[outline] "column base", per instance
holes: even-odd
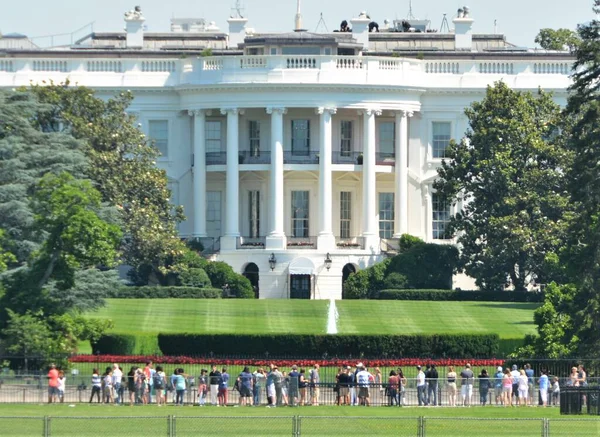
[[[238,237],[236,236],[222,236],[220,239],[220,250],[223,251],[233,251],[237,250],[237,241]]]
[[[285,235],[272,235],[266,237],[265,244],[265,250],[285,250],[287,247],[287,240]]]
[[[381,251],[381,246],[380,248],[381,242],[380,238],[378,235],[370,234],[363,234],[365,249],[371,253],[375,254],[379,254]]]
[[[318,250],[324,252],[328,252],[333,250],[336,249],[336,245],[335,238],[332,234],[326,234],[322,235],[317,236],[317,246]]]

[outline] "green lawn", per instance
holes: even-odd
[[[600,431],[600,420],[560,417],[557,408],[415,408],[315,407],[270,409],[264,408],[167,407],[159,408],[155,406],[137,407],[121,407],[98,405],[5,405],[0,405],[0,436],[42,436],[44,416],[49,416],[49,436],[137,436],[144,437],[158,435],[185,436],[207,435],[214,436],[289,436],[296,425],[299,436],[416,436],[420,417],[427,436],[537,436],[542,435],[543,420],[548,418],[549,436],[598,436]],[[168,425],[171,433],[167,433]]]
[[[263,332],[313,334],[326,332],[328,301],[270,300],[205,300],[183,299],[108,299],[107,306],[89,317],[111,318],[115,323],[114,332],[128,332],[171,333],[182,332],[205,333],[248,333]],[[514,303],[469,302],[387,301],[338,301],[336,305],[339,313],[338,332],[342,334],[359,333],[363,334],[464,333],[498,333],[501,338],[522,338],[527,334],[534,333],[533,312],[538,304]]]

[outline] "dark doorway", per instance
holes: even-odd
[[[344,286],[346,281],[349,277],[351,274],[356,273],[356,267],[352,264],[347,264],[343,267],[342,274],[342,299],[345,299],[345,288]]]
[[[259,270],[258,266],[254,263],[248,263],[245,268],[243,275],[249,280],[254,290],[255,298],[259,299]]]
[[[311,295],[311,275],[290,275],[290,299],[310,299]]]

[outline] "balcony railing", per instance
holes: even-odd
[[[332,164],[346,164],[363,165],[363,152],[353,152],[341,151],[337,150],[332,152]]]
[[[376,155],[376,164],[379,165],[387,165],[394,166],[395,164],[395,155],[394,153],[384,152],[377,152]]]
[[[226,163],[226,159],[227,155],[226,152],[207,152],[206,155],[206,165],[225,165]]]
[[[287,249],[317,249],[317,237],[287,237]]]
[[[238,237],[236,243],[236,249],[263,249],[265,246],[266,237]]]
[[[253,151],[243,150],[239,152],[239,164],[270,164],[270,151],[265,151],[260,150],[258,151]]]
[[[309,150],[311,151],[291,151],[287,150],[289,151],[284,151],[284,163],[289,164],[319,164],[319,151]]]
[[[356,249],[365,250],[365,242],[364,237],[350,237],[348,238],[336,237],[336,245],[338,249],[345,249],[349,250]]]
[[[380,248],[381,252],[393,255],[398,253],[400,248],[400,239],[396,238],[393,238],[389,239],[381,239],[380,242]]]
[[[202,255],[209,255],[217,253],[220,251],[220,238],[206,237],[201,237],[198,239],[203,245]]]

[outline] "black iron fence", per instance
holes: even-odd
[[[411,417],[309,416],[186,416],[165,415],[161,416],[93,417],[60,417],[56,416],[32,417],[0,417],[0,431],[2,435],[29,437],[64,437],[68,436],[79,437],[104,435],[114,437],[133,437],[162,436],[171,437],[194,436],[233,436],[250,435],[254,437],[267,436],[297,437],[310,436],[379,436],[412,437],[483,436],[517,435],[521,437],[543,437],[566,436],[572,437],[597,436],[600,420],[582,419],[489,419],[454,417]]]

